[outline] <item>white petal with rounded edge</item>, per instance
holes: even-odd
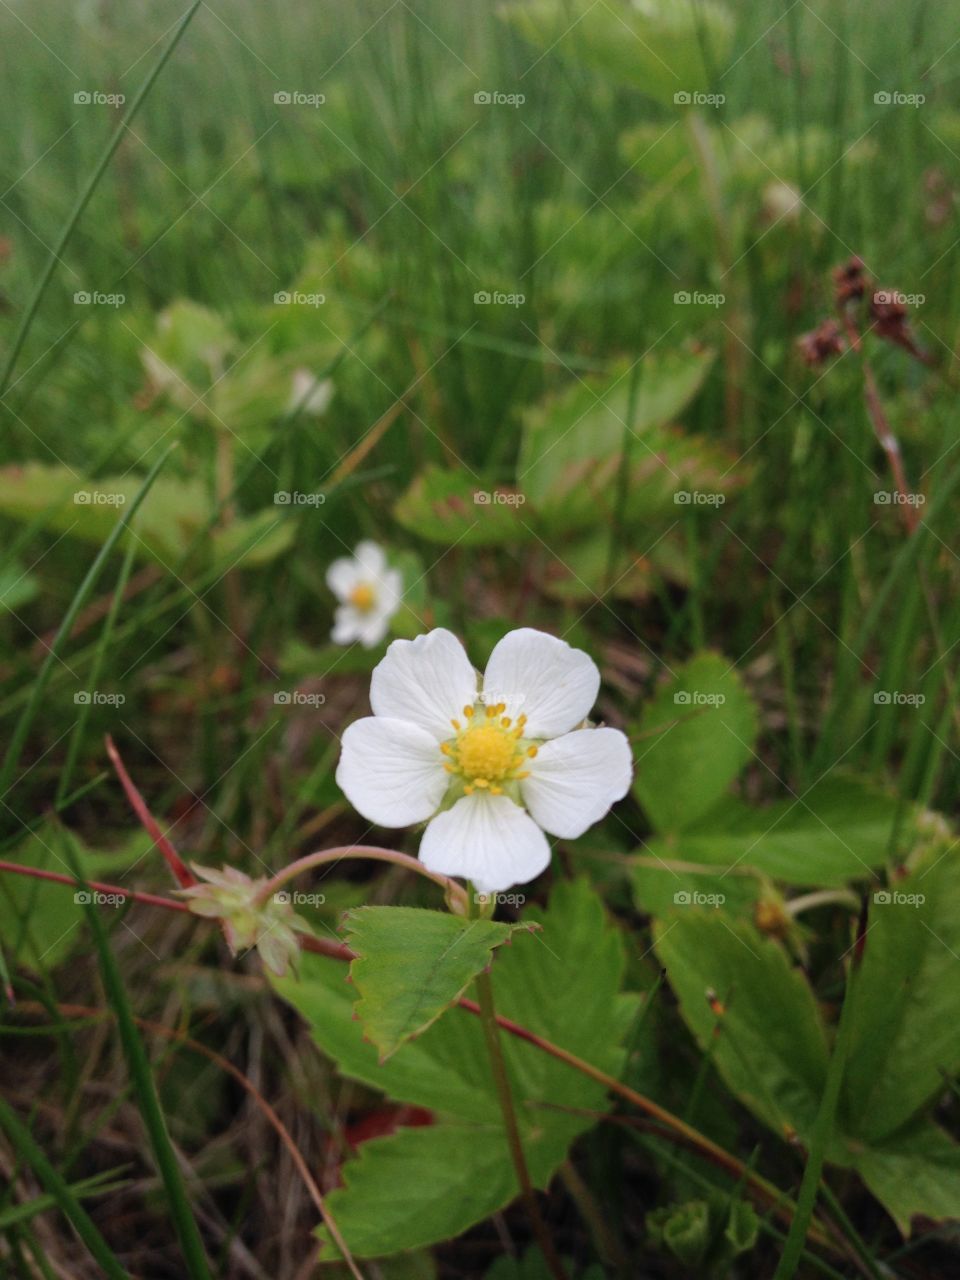
[[[387,568],[385,552],[377,543],[370,541],[361,541],[355,549],[355,560],[363,576],[376,580],[383,576]]]
[[[436,812],[450,779],[443,768],[443,758],[434,739],[423,730],[407,722],[379,717],[366,717],[350,724],[342,736],[342,752],[336,774],[336,781],[353,806],[369,821],[385,827],[401,827],[423,821]]]
[[[459,640],[446,629],[436,629],[411,641],[395,639],[373,672],[371,681],[370,702],[375,715],[407,720],[431,733],[438,743],[452,737],[450,719],[461,717],[465,705],[472,704],[476,698],[477,676]]]
[[[342,645],[350,644],[359,639],[361,631],[362,621],[360,613],[351,605],[343,605],[336,608],[334,615],[334,626],[331,632],[331,639],[334,643]]]
[[[530,776],[521,783],[521,792],[524,802],[537,823],[553,835],[565,838],[576,838],[604,816],[613,804],[627,793],[632,779],[632,753],[626,735],[610,727],[574,731],[543,744],[529,764]]]
[[[505,795],[492,795],[477,792],[462,798],[449,810],[437,815],[428,825],[421,841],[419,857],[429,870],[469,879],[481,893],[506,891],[511,885],[526,883],[540,874],[550,863],[550,846],[544,834],[526,812]]]
[[[536,738],[553,738],[572,729],[586,718],[596,699],[600,684],[599,672],[593,660],[584,652],[549,634],[526,627],[509,633],[494,647],[484,675],[484,698],[488,703],[492,700],[505,703],[508,714],[515,718],[520,712],[528,716],[524,736]]]
[[[355,560],[347,557],[342,557],[333,561],[329,566],[326,572],[326,582],[331,591],[342,600],[348,599],[359,580],[360,570]]]

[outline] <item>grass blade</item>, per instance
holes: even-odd
[[[10,350],[0,381],[0,398],[7,391],[12,373],[46,289],[81,216],[127,130],[130,121],[134,118],[198,8],[202,0],[195,0],[175,29],[156,63],[132,101],[130,109],[118,123],[101,157],[80,194],[53,248],[28,304]]]
[[[30,1167],[36,1177],[74,1227],[90,1254],[101,1268],[108,1280],[130,1280],[129,1273],[125,1271],[81,1205],[75,1193],[50,1162],[29,1131],[9,1104],[0,1095],[0,1123],[22,1162]]]
[[[115,1014],[133,1088],[167,1195],[188,1277],[192,1280],[212,1280],[204,1248],[169,1134],[147,1054],[140,1037],[115,958],[96,906],[89,895],[85,908],[99,959],[101,974],[109,1003]],[[86,887],[75,852],[67,832],[62,831],[62,842],[65,856],[80,885]]]

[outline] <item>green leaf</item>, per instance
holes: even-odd
[[[357,955],[349,970],[360,997],[355,1007],[366,1036],[380,1051],[382,1061],[395,1052],[403,1042],[425,1030],[461,995],[474,977],[491,963],[493,949],[508,941],[516,926],[487,920],[469,920],[444,912],[416,908],[367,906],[348,911],[346,921],[350,947]]]
[[[944,1075],[953,1076],[960,1067],[960,985],[957,981],[957,958],[960,953],[960,858],[954,850],[935,847],[908,877],[893,882],[889,890],[873,893],[862,963],[855,991],[853,1038],[844,1082],[843,1113],[848,1134],[874,1143],[893,1134],[943,1088]]]
[[[359,1257],[375,1257],[452,1237],[510,1202],[518,1194],[479,1019],[459,1009],[435,1023],[382,1064],[352,1013],[354,994],[342,963],[305,953],[300,981],[276,980],[274,986],[309,1021],[315,1040],[345,1074],[400,1100],[429,1108],[437,1117],[435,1125],[363,1143],[360,1157],[343,1167],[345,1186],[330,1194],[330,1208],[351,1250]],[[636,1010],[636,997],[619,994],[626,959],[619,934],[607,921],[601,900],[585,881],[556,885],[547,911],[529,908],[524,923],[540,923],[541,931],[498,951],[493,977],[497,1011],[615,1075],[624,1063],[620,1042]],[[609,1105],[603,1088],[525,1041],[504,1034],[502,1042],[531,1176],[537,1186],[546,1187],[575,1137],[592,1124],[582,1111],[603,1112]],[[468,1193],[451,1195],[451,1180],[461,1177]],[[390,1221],[388,1234],[381,1229],[385,1214]]]
[[[960,1146],[937,1126],[924,1121],[892,1136],[875,1146],[859,1148],[853,1152],[852,1163],[870,1190],[889,1212],[904,1235],[909,1235],[913,1218],[918,1215],[935,1221],[960,1220]]]
[[[697,351],[643,358],[635,405],[629,405],[631,380],[626,368],[603,380],[581,380],[526,412],[517,471],[517,486],[543,520],[566,533],[575,529],[596,530],[597,522],[614,519],[626,446],[627,465],[625,519],[647,521],[667,513],[676,514],[675,493],[686,490],[722,492],[731,485],[724,478],[732,460],[713,444],[668,425],[698,392],[713,360],[710,352]]]
[[[403,527],[425,540],[444,546],[458,545],[469,547],[512,545],[532,536],[524,516],[525,495],[505,486],[492,485],[461,469],[450,470],[429,464],[395,504],[394,515]]]
[[[196,542],[198,557],[213,565],[231,566],[263,564],[284,550],[293,538],[293,523],[279,517],[275,507],[235,521],[227,528],[207,530],[215,515],[209,491],[198,479],[162,477],[156,480],[130,525],[136,535],[135,550],[138,559],[153,559],[172,570]],[[62,465],[29,464],[0,469],[0,512],[21,521],[39,519],[45,527],[98,546],[104,544],[142,487],[142,478],[133,474],[91,480]]]
[[[707,907],[719,907],[740,915],[749,913],[761,895],[762,887],[759,878],[752,874],[740,874],[741,868],[736,868],[734,875],[711,874],[707,871],[689,870],[686,863],[673,864],[667,860],[663,841],[647,846],[646,852],[656,857],[663,851],[665,865],[645,863],[631,867],[631,878],[635,902],[640,910],[651,915],[665,915],[679,905],[698,904]]]
[[[640,727],[644,735],[660,729],[659,735],[647,739],[635,776],[634,791],[654,825],[659,831],[680,831],[711,810],[752,755],[757,733],[757,717],[753,702],[731,664],[719,654],[704,651],[678,670],[674,678],[660,688],[645,710]]]
[[[727,920],[718,912],[708,913],[691,905],[654,924],[655,947],[679,1002],[681,1014],[703,1051],[708,1053],[726,1083],[748,1108],[781,1136],[797,1131],[803,1139],[810,1136],[826,1077],[827,1049],[824,1030],[811,988],[800,971],[792,968],[781,946],[763,938],[748,922]],[[710,1003],[711,993],[724,1005],[725,1012],[718,1018]]]
[[[734,26],[727,10],[709,0],[690,8],[667,0],[647,0],[643,3],[626,4],[617,0],[599,5],[588,0],[526,0],[522,3],[505,4],[499,13],[536,46],[568,61],[580,62],[608,77],[634,87],[660,103],[673,104],[677,93],[706,92],[710,86],[705,50],[714,65],[723,66]]]
[[[75,900],[75,891],[71,886],[8,873],[0,879],[0,936],[10,961],[45,970],[51,969],[66,958],[73,949],[83,941],[83,931],[78,928],[83,919],[83,905]],[[79,850],[84,874],[90,878],[112,880],[122,870],[135,864],[152,844],[148,835],[140,833],[115,852],[101,852],[82,847],[74,836],[74,845]],[[37,829],[10,854],[10,860],[29,867],[69,874],[68,869],[56,850],[57,837],[54,827],[47,825]]]
[[[733,797],[726,798],[690,828],[650,842],[647,851],[666,861],[675,859],[722,868],[725,874],[733,867],[741,871],[751,867],[771,877],[795,885],[837,888],[851,881],[866,878],[887,861],[897,809],[897,797],[868,781],[839,771],[827,775],[802,794],[762,808],[752,807]]]

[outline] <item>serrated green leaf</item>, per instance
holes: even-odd
[[[306,953],[300,981],[276,980],[277,991],[305,1016],[319,1045],[335,1059],[341,1072],[401,1100],[427,1107],[438,1117],[432,1129],[401,1132],[363,1144],[361,1158],[344,1166],[345,1187],[330,1194],[330,1207],[350,1248],[358,1258],[379,1256],[456,1235],[510,1201],[517,1191],[479,1019],[459,1009],[437,1022],[382,1064],[352,1013],[353,991],[342,963]],[[497,951],[493,980],[497,1011],[615,1075],[622,1068],[621,1040],[636,1010],[636,997],[618,994],[626,962],[620,937],[606,918],[601,900],[585,881],[556,885],[547,911],[527,909],[524,923],[539,923],[542,931]],[[608,1104],[603,1088],[525,1041],[504,1034],[502,1042],[531,1176],[537,1186],[546,1187],[574,1138],[592,1124],[582,1111],[603,1112]],[[461,1165],[474,1170],[466,1193],[439,1201],[434,1176],[411,1177],[404,1153],[411,1159],[436,1160],[448,1188]],[[371,1202],[384,1204],[393,1224],[388,1242],[369,1207]]]
[[[724,477],[731,461],[718,447],[669,425],[698,392],[712,362],[712,353],[699,351],[644,358],[634,404],[630,405],[631,379],[626,368],[603,380],[579,380],[559,395],[550,397],[525,413],[516,484],[541,519],[566,534],[575,529],[595,530],[598,521],[611,520],[616,516],[621,469],[627,461],[625,520],[646,522],[667,512],[676,513],[675,494],[683,490],[725,491],[731,484]]]
[[[469,920],[445,912],[395,906],[365,907],[350,910],[345,917],[349,943],[357,958],[351,963],[350,974],[360,996],[355,1007],[366,1037],[378,1048],[384,1061],[407,1040],[427,1029],[465,990],[474,977],[491,962],[493,949],[508,941],[516,926],[488,920]]]
[[[406,529],[424,539],[443,546],[459,545],[467,547],[513,545],[532,536],[523,515],[525,496],[508,487],[485,482],[463,469],[446,469],[429,464],[398,500],[394,509],[395,518]]]
[[[826,1037],[813,994],[802,972],[792,968],[782,948],[764,937],[747,922],[729,920],[692,906],[678,908],[674,914],[654,923],[655,948],[680,1003],[681,1014],[703,1051],[707,1051],[729,1088],[775,1132],[784,1136],[794,1130],[804,1139],[810,1136],[826,1078],[827,1058]],[[710,1003],[712,992],[726,1009],[718,1018]]]
[[[634,791],[654,825],[661,833],[687,829],[716,805],[751,756],[758,731],[755,706],[732,665],[718,653],[706,652],[697,655],[676,671],[675,677],[659,689],[642,716],[641,730],[645,735],[660,729],[658,735],[648,739],[634,779]]]

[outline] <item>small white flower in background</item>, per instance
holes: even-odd
[[[335,623],[330,637],[335,643],[344,645],[359,641],[364,648],[371,648],[378,644],[387,633],[390,620],[399,608],[403,592],[403,579],[399,570],[389,568],[383,549],[371,541],[364,541],[357,546],[353,557],[338,558],[328,567],[326,582],[341,603],[335,612]]]
[[[287,407],[287,413],[299,412],[313,416],[320,416],[325,413],[332,399],[334,388],[332,380],[318,378],[307,368],[301,367],[293,370],[290,396]]]
[[[206,918],[216,918],[222,921],[226,940],[234,957],[256,947],[266,967],[277,976],[283,977],[289,968],[296,970],[300,949],[296,933],[313,933],[311,926],[294,912],[288,894],[282,892],[272,895],[263,903],[256,901],[267,880],[255,879],[232,867],[225,867],[221,870],[193,865],[193,872],[205,882],[174,892],[186,900],[190,912]]]
[[[544,832],[568,839],[580,836],[626,794],[632,778],[632,753],[624,733],[611,728],[581,727],[596,700],[601,678],[592,658],[555,637],[529,628],[512,631],[494,647],[480,687],[477,675],[457,637],[439,628],[412,641],[395,640],[372,674],[370,700],[374,715],[355,722],[345,730],[336,780],[352,804],[369,821],[388,828],[428,822],[418,855],[429,870],[468,879],[483,893],[495,893],[536,878],[550,862],[550,846]]]

